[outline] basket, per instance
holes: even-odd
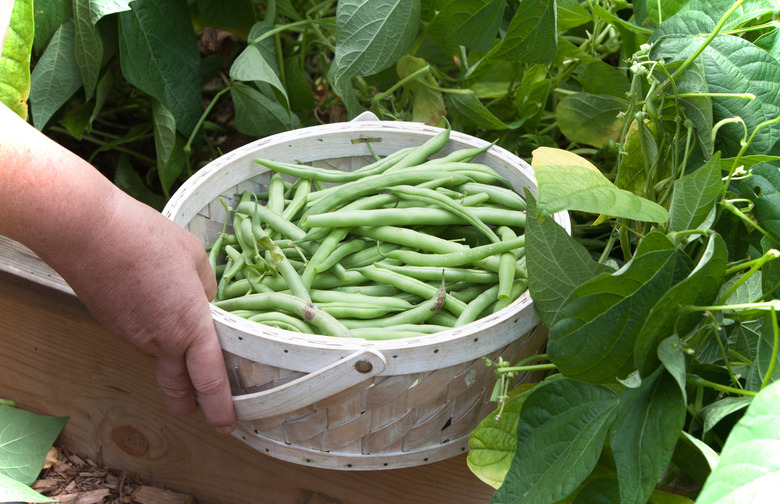
[[[346,470],[374,470],[415,466],[442,460],[468,451],[468,435],[496,406],[489,401],[495,379],[494,370],[486,365],[482,357],[515,361],[539,352],[546,343],[546,333],[533,308],[528,292],[500,311],[464,326],[421,337],[380,341],[312,335],[277,329],[241,318],[216,307],[211,310],[229,372],[239,426],[233,434],[260,452],[285,461],[323,468]],[[420,144],[442,129],[417,123],[381,121],[367,112],[352,121],[304,128],[263,138],[221,156],[194,174],[172,197],[162,213],[209,244],[222,229],[226,214],[221,200],[235,203],[235,195],[246,189],[258,192],[267,186],[271,173],[255,161],[257,157],[353,170],[372,162],[371,150],[382,157],[407,146]],[[494,146],[474,160],[491,166],[519,192],[526,186],[535,194],[536,184],[531,167],[504,149]],[[453,131],[440,156],[459,148],[486,146],[485,141]],[[570,222],[567,213],[556,214],[555,219],[569,232]]]

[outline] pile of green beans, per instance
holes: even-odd
[[[234,209],[227,206],[226,224],[207,251],[219,285],[214,305],[237,315],[273,327],[305,333],[378,340],[420,336],[467,324],[507,306],[527,289],[524,248],[525,202],[492,167],[472,161],[490,147],[457,149],[444,156],[436,157],[449,140],[449,127],[422,144],[400,150],[350,172],[260,159],[256,160],[272,172],[266,192],[259,195],[245,190]]]

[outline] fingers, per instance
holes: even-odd
[[[197,393],[200,404],[207,421],[221,433],[230,433],[236,428],[236,419],[230,387],[220,345],[214,333],[214,337],[204,337],[197,340],[188,350],[186,356],[186,364],[192,384]]]

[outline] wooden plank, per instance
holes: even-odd
[[[182,418],[169,414],[155,382],[153,362],[107,332],[73,296],[57,289],[26,281],[7,273],[0,273],[0,396],[17,400],[23,408],[43,414],[70,416],[60,440],[68,448],[113,468],[123,469],[149,483],[194,496],[200,504],[232,502],[272,502],[276,504],[319,503],[425,504],[444,502],[469,504],[488,503],[493,491],[469,472],[464,455],[431,464],[404,469],[353,472],[313,468],[277,460],[255,450],[231,436],[218,435],[199,415]]]

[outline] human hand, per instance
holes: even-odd
[[[208,304],[216,292],[216,281],[202,243],[193,235],[152,209],[117,190],[109,200],[107,212],[93,223],[94,231],[77,254],[60,253],[60,257],[50,260],[95,317],[114,333],[127,341],[141,352],[155,358],[157,381],[165,396],[169,409],[177,415],[190,415],[198,409],[196,394],[208,422],[225,434],[235,429],[235,416],[225,366]]]

